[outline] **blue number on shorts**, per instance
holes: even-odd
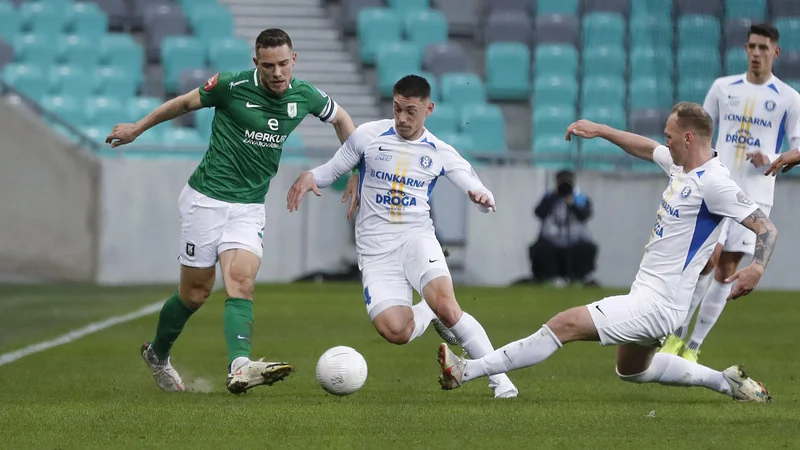
[[[365,304],[368,305],[372,304],[371,303],[371,297],[368,288],[365,288],[364,291]]]

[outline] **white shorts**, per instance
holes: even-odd
[[[388,253],[379,255],[359,255],[358,261],[362,276],[364,299],[370,320],[374,320],[380,313],[392,306],[412,306],[413,296],[412,288],[421,294],[423,289],[431,280],[443,276],[451,277],[440,243],[431,232],[430,236],[425,234],[414,237],[396,249]]]
[[[179,260],[182,265],[202,268],[215,266],[219,254],[230,249],[246,249],[261,258],[263,253],[263,230],[265,226],[265,204],[241,204],[229,203],[210,198],[186,185],[179,197],[179,210],[181,225],[181,236]]]
[[[674,331],[683,321],[688,312],[671,308],[648,296],[636,292],[624,295],[611,296],[587,305],[588,309],[598,333],[602,345],[612,345],[628,343],[634,343],[644,346],[654,347],[658,346],[661,339]]]
[[[728,252],[740,252],[749,255],[754,255],[756,237],[755,233],[730,218],[725,218],[719,238],[718,243],[723,245],[723,251]],[[769,216],[771,210],[771,206],[761,206],[760,208],[765,215]]]

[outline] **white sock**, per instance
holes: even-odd
[[[732,283],[721,283],[716,280],[713,280],[700,306],[698,316],[687,348],[697,351],[700,347],[712,328],[715,324],[720,316],[727,302],[727,297],[730,293],[732,288]]]
[[[408,342],[410,342],[422,335],[435,317],[435,314],[425,300],[423,298],[420,302],[412,306],[413,318],[415,325],[414,329]]]
[[[240,357],[242,356],[236,358],[231,362],[230,369],[231,374],[246,364],[250,362],[250,359],[246,357]]]
[[[503,373],[518,369],[535,365],[542,362],[558,350],[562,345],[549,328],[545,324],[540,330],[528,337],[511,343],[486,355],[480,359],[472,360],[467,360],[463,380],[467,381],[478,377]]]
[[[460,320],[450,329],[458,340],[461,346],[473,360],[480,358],[495,351],[488,336],[484,329],[476,319],[468,313],[464,312]],[[490,383],[501,384],[510,383],[510,380],[505,373],[500,373],[490,377]]]
[[[713,278],[713,271],[708,274],[701,274],[698,279],[687,315],[683,323],[673,334],[683,340],[687,337],[690,325],[693,317],[697,309],[709,288],[710,283]]]
[[[656,382],[663,385],[678,386],[701,386],[724,394],[731,395],[731,390],[729,385],[722,373],[672,354],[656,353],[653,358],[648,369],[641,373],[633,375],[622,375],[617,372],[621,379],[625,381],[640,383],[647,383]]]

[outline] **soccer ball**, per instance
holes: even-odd
[[[363,356],[353,348],[345,346],[337,346],[326,351],[319,359],[316,368],[316,378],[324,390],[333,395],[342,396],[355,393],[363,386],[367,378],[367,364]]]

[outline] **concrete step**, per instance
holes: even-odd
[[[304,5],[270,6],[262,4],[229,4],[228,8],[234,17],[245,16],[267,17],[267,16],[275,18],[280,17],[306,17],[311,18],[328,17],[325,9],[315,5]]]
[[[243,5],[267,7],[281,7],[304,6],[314,6],[321,7],[321,0],[220,0],[221,3],[225,5]]]
[[[252,14],[247,16],[237,16],[234,18],[236,29],[243,28],[257,28],[261,29],[274,28],[280,28],[288,32],[288,30],[303,30],[303,34],[313,34],[325,29],[335,29],[334,25],[328,17],[282,16]]]
[[[329,61],[317,61],[310,58],[305,58],[303,62],[298,62],[295,67],[295,71],[301,72],[307,74],[340,73],[356,74],[360,71],[360,67],[353,62],[346,59],[332,65]]]
[[[365,96],[374,97],[371,86],[360,84],[325,84],[317,87],[336,99],[336,98],[344,96],[344,97],[355,96]]]
[[[355,72],[328,72],[308,71],[299,64],[295,65],[294,75],[297,77],[310,82],[313,84],[335,84],[358,83],[362,83],[362,78]]]
[[[293,47],[296,52],[313,51],[326,51],[341,52],[345,51],[344,44],[338,38],[334,39],[322,39],[302,37],[297,37],[287,30],[292,39]],[[253,43],[258,35],[263,29],[248,29],[237,32],[237,37]]]

